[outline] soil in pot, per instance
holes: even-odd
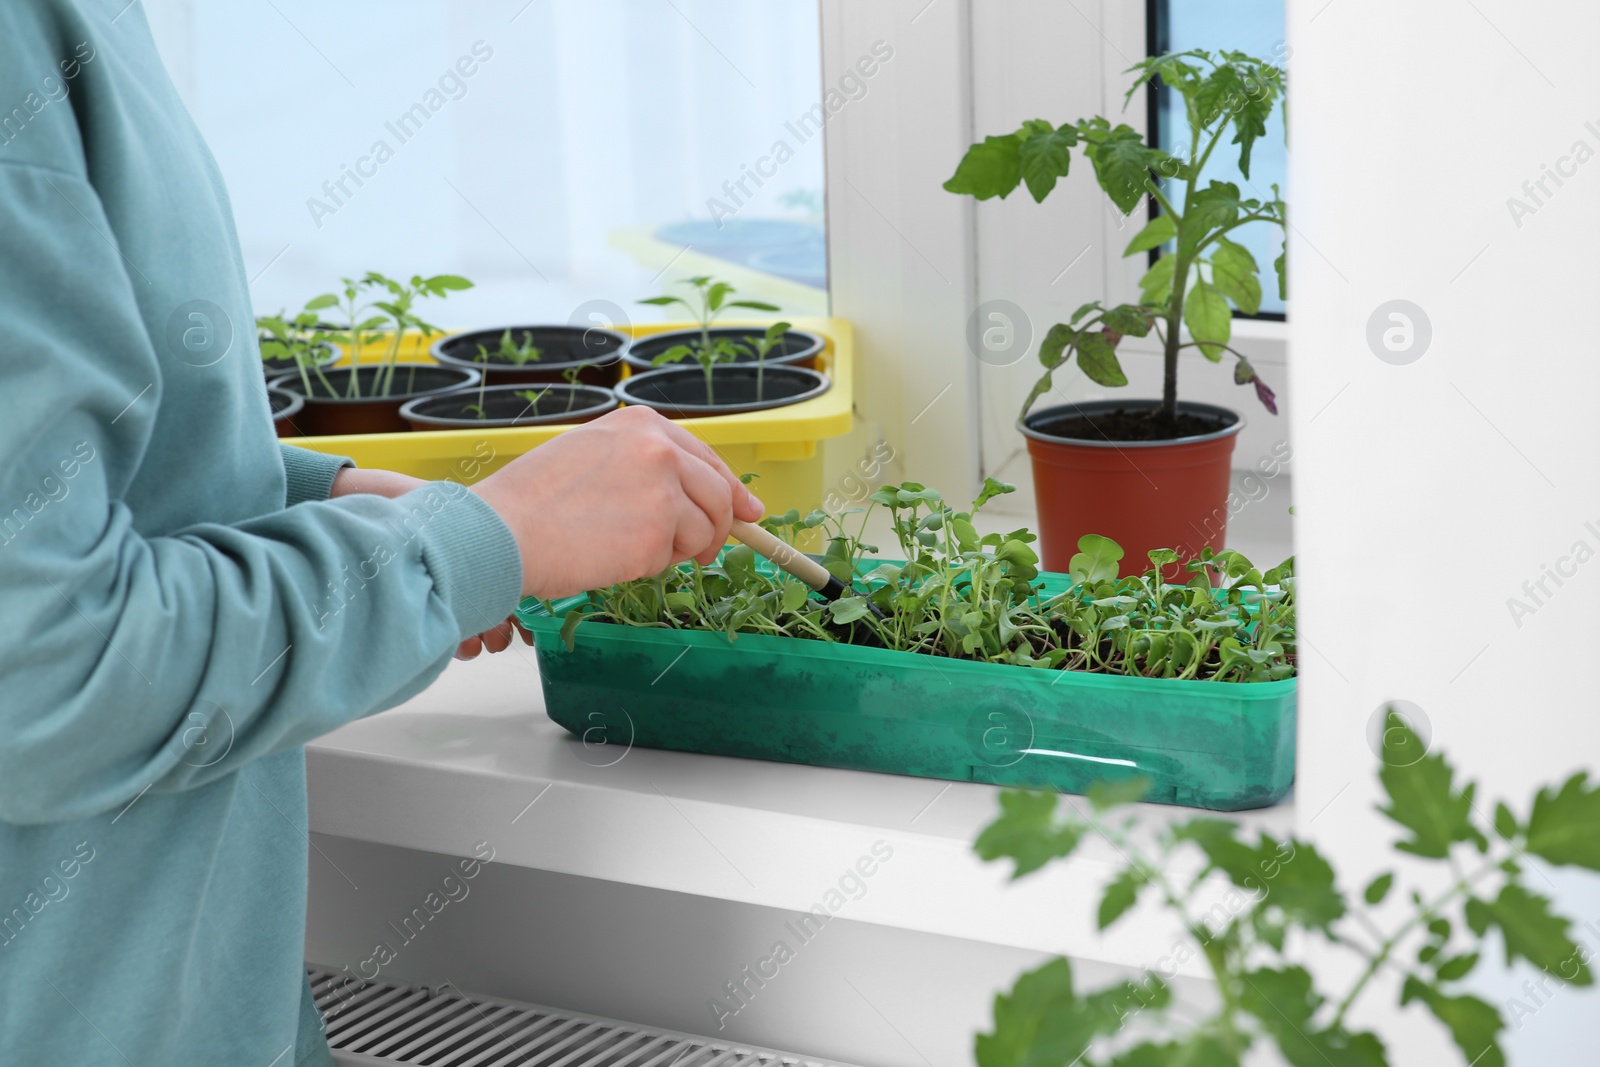
[[[1029,427],[1048,436],[1077,440],[1123,442],[1171,441],[1179,438],[1206,435],[1225,429],[1237,420],[1180,410],[1175,417],[1168,417],[1159,406],[1122,408],[1086,414],[1066,414],[1049,418],[1028,419]]]
[[[295,424],[304,406],[304,399],[288,390],[270,386],[267,391],[276,434],[280,437],[296,437],[302,435]]]
[[[615,391],[622,403],[646,405],[671,418],[701,417],[771,409],[795,404],[823,395],[832,385],[826,374],[798,366],[766,366],[759,371],[754,365],[727,364],[714,367],[709,385],[701,367],[668,367],[632,375],[620,383]]]
[[[550,386],[510,384],[488,387],[482,390],[468,389],[422,397],[407,403],[400,412],[413,429],[420,431],[585,423],[619,407],[619,402],[611,390],[596,386],[562,384]]]
[[[478,373],[472,370],[421,363],[398,363],[393,366],[393,384],[387,396],[374,395],[387,368],[380,364],[363,365],[359,369],[339,368],[322,372],[335,393],[331,396],[320,378],[312,375],[312,395],[304,397],[305,407],[295,422],[305,434],[313,436],[405,432],[411,427],[400,414],[400,408],[409,400],[428,394],[449,392],[478,384]],[[286,379],[281,377],[273,384],[300,394],[303,387],[297,375]],[[346,396],[351,373],[358,373],[359,397]]]
[[[622,364],[621,353],[628,339],[615,331],[594,327],[554,325],[509,327],[510,339],[514,347],[530,344],[539,351],[539,359],[519,365],[499,352],[508,329],[503,327],[438,338],[429,351],[441,365],[479,370],[491,385],[523,383],[564,383],[564,373],[577,368],[577,381],[582,384],[610,387],[619,380]],[[479,345],[490,353],[486,362],[480,356]]]
[[[1225,545],[1232,451],[1243,420],[1236,413],[1214,405],[1180,402],[1176,421],[1148,414],[1160,406],[1111,400],[1047,408],[1029,414],[1022,424],[1032,461],[1039,517],[1040,555],[1045,569],[1066,571],[1083,534],[1101,534],[1119,543],[1125,551],[1121,566],[1123,575],[1149,570],[1148,551],[1162,547],[1177,550],[1181,561],[1162,570],[1167,580],[1187,580],[1183,563],[1207,547],[1220,551]]]
[[[624,352],[623,359],[637,371],[650,370],[655,357],[678,345],[698,345],[704,336],[698,327],[650,335],[635,339]],[[818,359],[824,348],[824,338],[808,331],[789,330],[779,339],[777,345],[767,354],[766,365],[793,365],[816,369]],[[761,337],[765,331],[757,326],[714,327],[709,332],[713,340],[722,339],[734,342],[744,350],[734,364],[755,363],[755,356],[752,339]],[[691,360],[685,360],[683,365],[691,365]]]

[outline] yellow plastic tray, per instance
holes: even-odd
[[[736,473],[754,472],[761,477],[751,486],[773,512],[820,507],[824,491],[819,441],[849,433],[853,419],[854,343],[851,323],[839,318],[790,318],[795,327],[819,333],[827,342],[819,368],[829,375],[833,386],[820,398],[781,408],[723,416],[678,420],[680,425],[713,446]],[[292,438],[286,442],[321,452],[350,456],[359,466],[393,470],[430,480],[451,480],[470,484],[566,430],[570,425]],[[401,345],[401,359],[431,362],[424,339],[407,337]],[[637,325],[630,332],[641,337],[694,324]],[[380,342],[365,346],[359,356],[364,364],[382,358],[387,346]],[[757,325],[733,321],[726,325]]]

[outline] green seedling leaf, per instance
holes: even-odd
[[[1143,338],[1149,334],[1154,321],[1150,311],[1140,306],[1124,304],[1113,308],[1105,312],[1100,321],[1102,326],[1118,334]]]
[[[1232,312],[1220,291],[1202,280],[1194,285],[1184,301],[1184,321],[1195,341],[1201,342],[1200,352],[1213,362],[1219,361],[1224,353],[1223,346],[1231,339]]]
[[[1241,312],[1252,315],[1258,313],[1261,299],[1261,288],[1254,259],[1245,248],[1221,238],[1211,256],[1212,280],[1217,289],[1237,306]]]
[[[1165,152],[1150,147],[1141,133],[1123,123],[1114,128],[1079,132],[1087,134],[1084,151],[1092,161],[1099,184],[1124,215],[1130,214],[1143,200],[1151,186],[1151,170],[1170,157]],[[1091,137],[1100,139],[1097,144]]]
[[[1110,1067],[1239,1067],[1240,1061],[1215,1034],[1200,1032],[1179,1043],[1169,1042],[1159,1044],[1145,1043],[1124,1051],[1111,1062]]]
[[[1103,331],[1089,331],[1078,334],[1076,348],[1079,368],[1092,380],[1098,384],[1109,387],[1119,387],[1127,385],[1128,381],[1115,352],[1115,345]]]
[[[1403,984],[1400,1004],[1404,1006],[1418,1000],[1422,1001],[1437,1019],[1446,1026],[1466,1060],[1475,1067],[1505,1067],[1505,1057],[1498,1044],[1498,1033],[1504,1029],[1504,1023],[1498,1011],[1485,1001],[1469,995],[1449,996],[1409,975]]]
[[[1101,309],[1101,302],[1098,300],[1094,300],[1080,306],[1073,314],[1070,320],[1070,324],[1076,328],[1080,320],[1093,311]]]
[[[1068,176],[1071,158],[1071,149],[1078,141],[1076,129],[1068,124],[1052,131],[1047,123],[1041,123],[1044,129],[1034,132],[1021,143],[1017,156],[1022,177],[1036,202],[1042,202],[1055,186],[1058,179]]]
[[[785,583],[782,587],[781,601],[784,611],[791,613],[798,611],[806,604],[811,589],[798,581]]]
[[[1197,191],[1185,205],[1180,252],[1188,253],[1197,249],[1202,241],[1214,231],[1231,224],[1237,220],[1243,208],[1238,187],[1231,183],[1212,180],[1206,188]]]
[[[1176,237],[1176,229],[1172,216],[1164,214],[1155,217],[1131,240],[1124,253],[1124,257],[1158,248]]]
[[[1244,974],[1239,1006],[1255,1017],[1278,1046],[1286,1061],[1296,1067],[1388,1067],[1382,1043],[1371,1033],[1350,1034],[1341,1028],[1321,1030],[1314,1025],[1313,1018],[1324,999],[1315,991],[1310,974],[1303,968],[1295,966],[1281,969],[1264,968]]]
[[[1503,936],[1506,966],[1521,958],[1573,985],[1591,986],[1595,980],[1585,958],[1569,934],[1570,922],[1551,911],[1551,901],[1513,882],[1503,886],[1494,902],[1481,902],[1474,917],[1478,923],[1497,926]]]
[[[992,477],[986,477],[980,494],[973,502],[971,509],[971,514],[977,514],[992,498],[1014,492],[1016,487],[1010,483],[1000,481]]]
[[[1136,904],[1139,892],[1149,881],[1137,867],[1130,866],[1119,872],[1106,887],[1097,912],[1097,925],[1100,930],[1106,929]]]
[[[1453,771],[1440,754],[1427,755],[1406,766],[1398,766],[1398,762],[1424,747],[1408,725],[1391,709],[1388,713],[1385,734],[1385,764],[1378,774],[1389,798],[1389,804],[1378,810],[1412,833],[1410,837],[1397,843],[1396,848],[1422,857],[1440,859],[1447,857],[1452,843],[1483,840],[1471,821],[1474,787],[1470,784],[1458,792],[1453,787]]]
[[[1508,807],[1503,803],[1497,803],[1494,814],[1494,824],[1496,832],[1503,838],[1509,840],[1515,837],[1519,829],[1515,817]]]
[[[1440,981],[1456,981],[1466,977],[1475,967],[1479,960],[1479,954],[1474,952],[1448,958],[1440,961],[1436,969],[1436,975]]]
[[[975,853],[986,862],[1009,857],[1014,863],[1013,880],[1035,871],[1050,861],[1071,855],[1081,839],[1086,827],[1075,823],[1059,823],[1054,816],[1057,799],[1054,793],[1006,790],[1000,794],[1001,815],[980,834],[974,845]]]
[[[1039,351],[1039,362],[1048,369],[1053,369],[1061,365],[1066,360],[1065,351],[1077,336],[1077,330],[1067,325],[1058,323],[1051,326],[1041,343]]]
[[[721,570],[739,587],[758,584],[761,580],[756,567],[756,557],[754,551],[748,546],[740,544],[727,549],[723,554],[720,561]]]
[[[1394,876],[1392,872],[1385,872],[1372,880],[1365,889],[1363,895],[1368,904],[1375,906],[1381,903],[1386,897],[1394,882]]]
[[[1545,787],[1536,794],[1526,829],[1526,849],[1552,864],[1577,866],[1600,872],[1600,802],[1600,781],[1592,788],[1588,787],[1586,772],[1581,772],[1568,779],[1557,792]]]
[[[979,547],[981,540],[974,526],[964,519],[956,518],[951,520],[950,527],[958,547],[962,551],[973,551]]]
[[[1088,584],[1115,579],[1120,571],[1118,565],[1124,554],[1120,545],[1108,538],[1093,533],[1080,538],[1078,543],[1079,551],[1069,560],[1069,572],[1076,584]]]
[[[994,1006],[994,1031],[977,1036],[974,1050],[978,1067],[1061,1067],[1082,1062],[1087,1050],[1096,1039],[1117,1033],[1132,1016],[1147,1008],[1159,1011],[1170,1005],[1171,991],[1160,978],[1147,972],[1140,983],[1124,982],[1079,997],[1074,990],[1070,963],[1060,958],[1020,977],[1010,992],[997,996]],[[1167,1063],[1191,1064],[1189,1060],[1171,1060]],[[1209,1061],[1194,1061],[1193,1067]]]
[[[579,604],[570,609],[563,618],[562,625],[559,632],[560,638],[568,652],[572,652],[575,647],[575,631],[592,609],[592,605],[586,604]]]
[[[846,596],[829,603],[828,610],[831,617],[835,623],[844,624],[850,623],[870,615],[870,609],[866,600],[859,596]]]
[[[1031,567],[1039,562],[1039,557],[1028,545],[1020,541],[1006,541],[994,551],[994,559],[1017,564],[1023,567]]]
[[[1145,273],[1139,282],[1143,301],[1148,304],[1157,305],[1165,305],[1171,296],[1174,283],[1177,258],[1172,256],[1162,256]]]
[[[1021,143],[1015,135],[987,136],[982,143],[971,145],[952,176],[942,187],[952,193],[971,195],[980,200],[1009,195],[1023,180],[1020,155]]]

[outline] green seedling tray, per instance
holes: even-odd
[[[559,637],[562,616],[583,598],[556,602],[554,616],[537,600],[525,601],[518,618],[534,637],[547,714],[588,745],[634,746],[1084,794],[1095,783],[1143,776],[1151,782],[1147,800],[1224,812],[1270,806],[1283,798],[1294,780],[1296,681],[1241,683],[1139,678],[976,662],[797,638],[666,629],[587,621],[578,627],[572,652]],[[1066,575],[1042,574],[1047,596],[1070,587]]]

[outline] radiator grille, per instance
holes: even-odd
[[[551,1008],[486,997],[466,995],[450,986],[421,987],[372,982],[351,982],[348,976],[317,968],[308,968],[313,996],[326,1024],[327,1039],[338,1063],[352,1067],[628,1067],[850,1067],[835,1061],[825,1061]]]

